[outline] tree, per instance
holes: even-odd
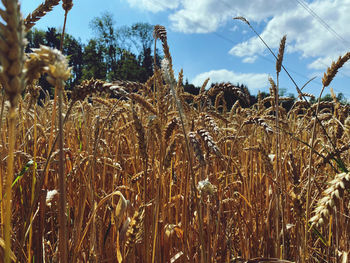
[[[109,77],[117,79],[135,81],[139,81],[141,77],[144,73],[144,69],[140,66],[136,58],[135,54],[132,53],[128,51],[124,50],[120,59],[117,63],[117,69],[114,73],[113,71],[113,76],[109,76]]]
[[[36,29],[35,28],[26,33],[26,38],[28,42],[25,51],[27,53],[31,52],[31,49],[35,48],[39,48],[40,45],[42,45],[46,44],[46,35],[45,31]]]
[[[69,59],[69,64],[72,68],[72,77],[67,83],[69,89],[80,81],[82,77],[83,55],[83,44],[72,36],[68,34],[65,34],[62,53],[67,55]],[[32,30],[27,33],[27,37],[28,43],[26,48],[26,52],[30,53],[32,48],[39,48],[40,45],[45,45],[54,48],[58,49],[60,45],[60,40],[61,36],[56,29],[51,27],[46,31],[35,29]],[[50,85],[46,81],[41,78],[40,83],[44,89],[48,89]]]
[[[321,98],[321,101],[326,101],[330,102],[334,100],[333,99],[331,95],[332,94],[326,94],[325,96]]]
[[[49,27],[46,32],[45,34],[45,38],[46,42],[45,45],[46,45],[53,48],[59,49],[60,47],[60,42],[61,34],[57,33],[56,28],[52,27]]]
[[[153,35],[153,26],[148,23],[136,23],[131,26],[130,31],[131,35],[130,33],[131,40],[134,44],[139,53],[145,53],[147,49],[150,49],[154,40]]]
[[[154,43],[153,32],[153,25],[146,23],[136,23],[128,27],[129,26],[125,26],[118,28],[117,33],[119,45],[120,47],[131,52],[136,52],[138,55],[138,59],[139,63],[144,70],[140,77],[139,81],[143,82],[153,75],[153,66],[154,60],[152,54],[152,44]],[[160,67],[160,60],[159,53],[157,50],[156,55],[157,56],[156,63]]]
[[[107,75],[112,75],[108,73],[115,71],[117,66],[117,63],[119,52],[116,33],[115,26],[115,22],[111,13],[106,12],[100,17],[96,17],[91,21],[90,26],[95,32],[97,36],[96,40],[100,43],[103,48],[104,60],[106,63]]]
[[[337,99],[338,101],[343,104],[348,104],[348,100],[347,99],[344,95],[344,94],[340,92],[339,94],[338,92]]]
[[[96,34],[96,40],[103,55],[103,62],[105,62],[106,72],[106,78],[110,81],[114,79],[127,79],[126,76],[131,76],[132,80],[144,82],[151,76],[153,75],[153,59],[152,55],[153,31],[153,26],[147,23],[136,23],[131,26],[124,26],[116,28],[112,13],[105,12],[100,17],[96,17],[90,22],[90,26]],[[160,66],[160,60],[157,54],[156,64]],[[132,69],[137,71],[133,72],[126,72]]]
[[[88,44],[84,49],[83,61],[82,72],[82,79],[88,79],[93,78],[105,80],[107,75],[107,68],[106,64],[104,60],[103,47],[97,44],[97,40],[91,39]]]
[[[198,95],[200,91],[200,87],[197,87],[192,84],[189,83],[188,79],[186,79],[184,86],[183,84],[184,90],[184,91],[194,95]]]
[[[142,55],[139,55],[139,60],[142,68],[144,69],[141,75],[140,76],[140,82],[143,82],[147,81],[148,78],[153,75],[153,57],[151,54],[151,48],[147,48]]]
[[[82,74],[83,64],[83,47],[82,43],[70,35],[67,34],[64,39],[63,48],[63,53],[68,56],[69,60],[69,64],[72,68],[72,76],[70,80],[68,80],[67,84],[69,89],[73,87],[81,81],[83,73]]]

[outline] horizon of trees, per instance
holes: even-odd
[[[90,27],[96,35],[85,43],[69,34],[65,34],[62,53],[69,57],[69,64],[72,68],[72,77],[67,83],[67,90],[71,89],[83,80],[94,78],[107,81],[120,80],[124,80],[144,82],[153,75],[153,70],[154,56],[152,48],[154,43],[153,32],[153,26],[148,23],[137,22],[129,26],[123,26],[117,27],[114,19],[111,13],[106,12],[99,17],[95,17],[90,23]],[[59,50],[61,34],[55,27],[49,27],[46,31],[34,28],[27,33],[28,44],[25,52],[30,53],[32,48],[37,48],[41,45],[45,45]],[[183,85],[185,91],[194,94],[198,94],[200,89],[187,81]],[[226,104],[229,110],[237,99],[234,94],[224,93]],[[250,97],[251,104],[257,103],[257,95],[250,95],[248,86],[238,83],[235,85],[248,93]],[[50,86],[44,77],[39,80],[39,84],[43,89],[53,95]],[[344,95],[340,92],[336,98],[342,103],[348,103]],[[156,63],[159,68],[161,57],[159,50],[156,50]],[[321,101],[329,101],[334,100],[330,94],[327,94],[322,97]],[[262,91],[259,95],[263,98],[270,95]],[[281,88],[280,95],[284,96],[286,91]],[[295,100],[294,94],[287,94],[291,97]],[[285,106],[289,109],[289,104]],[[45,95],[41,94],[41,98]]]
[[[130,26],[117,27],[112,15],[107,12],[100,17],[96,17],[90,22],[90,27],[96,35],[85,43],[69,34],[65,34],[62,51],[69,59],[69,66],[72,67],[72,77],[68,80],[66,89],[70,90],[83,80],[93,78],[109,81],[118,80],[124,80],[144,82],[153,74],[153,64],[154,59],[152,50],[153,38],[153,26],[148,23],[136,23]],[[54,48],[59,49],[60,45],[61,34],[55,27],[49,27],[46,31],[34,28],[26,34],[28,42],[25,52],[30,53],[32,48],[39,48],[40,45],[44,45]],[[39,80],[39,84],[43,89],[48,91],[52,95],[51,88],[44,77]],[[156,63],[160,67],[160,55],[157,49],[156,56]]]

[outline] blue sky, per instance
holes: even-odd
[[[280,40],[285,33],[287,37],[287,47],[284,59],[284,65],[300,87],[312,77],[318,77],[305,87],[304,91],[318,96],[322,86],[321,81],[323,74],[332,61],[350,50],[350,0],[240,0],[85,0],[73,1],[74,6],[68,16],[67,25],[67,32],[80,39],[84,42],[93,37],[93,32],[88,23],[95,17],[101,15],[106,11],[111,12],[114,16],[117,26],[130,25],[136,22],[145,22],[164,25],[167,29],[168,35],[168,42],[173,59],[174,68],[177,72],[183,67],[185,78],[199,87],[208,76],[214,82],[227,81],[246,84],[253,95],[259,91],[268,91],[268,76],[276,78],[274,59],[261,42],[246,24],[231,18],[237,16],[243,16],[247,18],[272,49],[277,53]],[[341,92],[350,100],[350,61],[340,71],[330,86],[337,93]],[[36,27],[44,30],[48,27],[62,28],[63,22],[63,12],[61,4],[38,22]],[[43,1],[39,0],[22,0],[22,11],[24,18]],[[280,78],[280,88],[285,89],[287,93],[297,93],[294,86],[283,71]],[[330,93],[328,87],[324,93]]]

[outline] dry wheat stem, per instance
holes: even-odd
[[[278,199],[280,199],[281,205],[281,213],[282,235],[282,257],[285,258],[285,236],[286,230],[285,223],[285,206],[284,204],[285,202],[283,194],[285,191],[285,181],[284,175],[282,172],[281,158],[281,154],[280,150],[281,148],[280,141],[279,120],[280,116],[279,103],[279,74],[281,70],[286,40],[286,36],[283,36],[280,43],[279,51],[276,63],[276,73],[277,83],[274,96],[275,98],[275,105],[276,121],[275,119],[276,127],[276,176],[275,180],[280,180],[281,190],[278,194]]]
[[[170,89],[173,97],[176,103],[177,108],[179,115],[180,120],[183,133],[185,140],[187,152],[188,156],[191,175],[191,188],[193,192],[195,199],[198,216],[199,225],[200,229],[199,233],[201,246],[201,261],[202,263],[206,262],[206,256],[204,239],[203,226],[203,222],[202,211],[197,195],[197,189],[195,185],[195,182],[193,168],[193,164],[189,146],[189,142],[187,136],[187,132],[186,132],[184,116],[182,106],[180,101],[177,97],[175,90],[176,82],[174,78],[170,61],[166,61],[163,59],[166,62],[162,66],[162,71],[165,81],[170,85]]]
[[[4,215],[4,229],[5,253],[4,263],[10,263],[11,245],[11,236],[12,196],[11,184],[12,184],[14,173],[14,152],[16,136],[15,124],[17,101],[23,88],[23,77],[22,72],[24,57],[23,21],[20,13],[20,9],[18,1],[13,0],[11,1],[3,1],[3,3],[5,10],[0,9],[0,14],[5,23],[0,22],[1,27],[0,48],[0,57],[2,68],[0,75],[0,81],[4,89],[6,95],[10,102],[9,119],[9,154],[7,170],[7,175],[5,183],[5,190],[6,196],[4,199],[4,205],[5,211],[1,211]]]
[[[49,64],[49,68],[48,72],[49,76],[47,78],[48,82],[53,85],[58,92],[58,107],[59,143],[59,150],[60,148],[59,157],[59,196],[60,200],[59,205],[59,254],[60,262],[67,262],[68,258],[67,249],[67,232],[66,201],[66,177],[64,171],[64,163],[65,163],[63,150],[64,146],[64,137],[62,111],[62,99],[64,87],[64,83],[70,76],[70,68],[68,67],[68,63],[64,56],[60,52],[53,50],[49,50],[49,53],[55,57],[53,64]]]
[[[316,120],[313,125],[313,127],[311,137],[311,141],[310,145],[311,145],[309,157],[308,173],[307,184],[307,190],[306,211],[305,231],[304,238],[304,247],[303,251],[305,255],[304,256],[304,260],[308,260],[307,240],[308,242],[308,224],[310,216],[310,208],[311,188],[311,169],[313,162],[313,154],[312,150],[315,146],[314,144],[316,136]],[[320,102],[322,94],[325,88],[325,86],[323,86],[321,90],[320,94],[318,98],[318,102],[315,114],[316,118],[317,117],[319,110]]]
[[[59,223],[60,227],[59,232],[59,254],[60,262],[68,262],[67,245],[67,228],[66,223],[67,225],[66,208],[66,184],[65,167],[64,165],[65,161],[63,147],[64,149],[64,137],[62,111],[62,102],[63,90],[64,86],[63,85],[57,88],[59,89],[58,96],[58,112],[59,132],[58,136],[59,136],[59,184],[60,201],[59,206]]]
[[[344,64],[344,63],[350,59],[350,51],[343,56],[344,57],[339,57],[338,61],[336,63],[332,62],[332,66],[327,69],[327,74],[325,73],[323,78],[322,80],[323,86],[319,95],[318,100],[315,116],[317,118],[320,106],[321,97],[326,86],[327,87],[333,79],[337,72],[339,68],[341,68]],[[304,247],[304,252],[307,253],[307,248],[306,250],[307,245],[308,229],[308,224],[310,216],[310,206],[311,184],[311,170],[313,158],[312,151],[310,148],[309,168],[308,173],[307,191],[306,212],[305,234]],[[311,146],[313,149],[316,133],[316,122],[315,121],[313,127],[312,131]],[[330,141],[335,151],[337,149],[330,139]],[[324,127],[321,123],[321,127],[323,127],[324,129]],[[306,253],[306,257],[307,259],[307,255]],[[327,132],[326,135],[328,136]]]

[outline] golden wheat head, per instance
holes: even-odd
[[[39,20],[43,17],[49,12],[52,11],[53,7],[59,4],[60,0],[45,0],[45,2],[39,5],[32,13],[28,14],[28,15],[24,21],[24,24],[26,31],[29,31],[36,23]]]
[[[344,173],[337,174],[333,180],[329,182],[329,186],[323,193],[323,198],[318,201],[317,206],[314,211],[315,215],[309,220],[312,226],[314,225],[319,226],[323,225],[330,215],[331,211],[333,211],[337,203],[343,196],[345,190],[350,188],[350,173]]]
[[[12,105],[16,104],[16,99],[23,89],[22,73],[24,58],[24,48],[25,44],[24,37],[23,22],[20,11],[20,7],[17,1],[2,1],[6,10],[1,10],[0,14],[4,22],[0,22],[1,27],[0,52],[0,57],[2,68],[0,75],[0,81],[10,102]]]
[[[286,35],[284,35],[281,40],[280,43],[279,52],[277,57],[276,66],[276,71],[278,75],[281,70],[282,63],[284,54],[286,39]]]
[[[324,75],[322,79],[323,86],[326,87],[329,85],[337,73],[340,68],[350,59],[350,52],[347,52],[343,57],[339,57],[337,61],[338,62],[335,62],[333,61],[331,66],[327,68],[327,71]]]

